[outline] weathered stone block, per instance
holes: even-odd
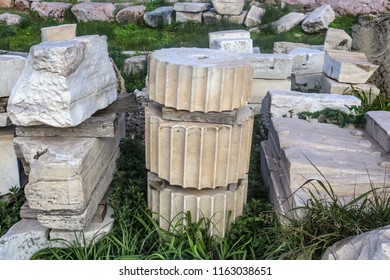
[[[50,41],[64,40],[68,40],[72,39],[76,37],[76,32],[77,24],[65,24],[63,25],[55,26],[42,28],[41,31],[41,38],[43,42]]]
[[[336,80],[340,82],[353,83],[366,83],[367,81],[378,68],[378,66],[369,62],[368,61],[364,53],[352,52],[333,50],[328,50],[325,55],[323,72],[329,77]]]
[[[4,22],[7,25],[19,25],[22,21],[22,17],[20,15],[16,14],[7,13],[3,13],[1,14],[0,15],[0,22]]]
[[[174,3],[174,10],[177,11],[182,12],[197,13],[206,11],[210,9],[211,7],[211,3],[202,3],[184,2]]]
[[[173,11],[174,13],[173,7],[169,6],[163,6],[165,7],[160,7],[154,10],[149,12],[145,12],[144,16],[144,20],[147,25],[153,27],[157,27],[161,25],[168,25],[172,24],[173,20]]]
[[[245,30],[229,30],[227,31],[220,31],[210,32],[209,35],[209,48],[213,49],[216,48],[216,41],[219,40],[241,39],[250,39],[250,32]]]
[[[292,73],[298,75],[305,74],[322,73],[324,65],[324,61],[325,53],[326,52],[315,49],[309,48],[296,48],[289,52],[292,57],[293,64],[292,65]]]
[[[19,10],[23,11],[31,9],[30,8],[30,1],[28,0],[15,0],[14,3],[16,9]]]
[[[280,80],[258,79],[253,79],[252,86],[252,92],[251,97],[249,103],[262,103],[262,101],[270,90],[281,90],[290,91],[291,89],[291,81],[290,79]]]
[[[68,3],[58,2],[32,2],[31,5],[31,10],[37,12],[41,17],[46,18],[50,17],[62,21],[65,19],[65,12],[70,9],[71,9],[72,5],[72,4]]]
[[[248,11],[242,11],[242,13],[238,15],[223,15],[223,20],[224,20],[230,23],[237,24],[243,24],[246,17],[248,13]]]
[[[24,68],[26,63],[26,59],[20,56],[12,55],[0,55],[0,85],[1,83],[0,92],[0,97],[6,97],[10,96],[13,87],[14,87]]]
[[[210,189],[198,190],[186,189],[165,183],[154,174],[149,173],[148,186],[148,205],[152,212],[157,213],[155,216],[162,228],[173,231],[180,231],[183,224],[183,219],[186,213],[190,211],[192,222],[198,222],[201,218],[209,219],[213,225],[210,229],[210,234],[213,235],[225,236],[229,226],[243,213],[243,207],[246,202],[247,192],[247,179],[240,180],[233,184],[227,189]]]
[[[13,146],[13,141],[14,137],[13,128],[9,127],[7,128],[0,128],[0,148],[1,152],[0,169],[0,195],[8,194],[11,187],[20,187],[19,178],[19,172],[17,160],[15,152]]]
[[[125,59],[125,60],[123,64],[123,74],[126,75],[130,75],[139,74],[145,71],[147,67],[147,55],[138,55]]]
[[[192,12],[184,12],[176,11],[176,22],[185,22],[189,21],[202,23],[202,12],[196,12],[198,13]]]
[[[302,13],[294,12],[292,12],[282,17],[278,20],[272,23],[272,26],[276,29],[277,33],[287,32],[288,31],[298,25],[302,23],[306,17],[306,15]]]
[[[79,22],[96,21],[103,21],[101,22],[109,21],[113,21],[115,18],[115,8],[114,4],[110,3],[90,2],[85,2],[83,3],[77,4],[72,7],[71,10]]]
[[[12,124],[8,116],[8,113],[7,112],[4,112],[0,113],[0,128],[10,126]]]
[[[146,8],[144,5],[136,5],[138,6],[133,6],[127,7],[121,10],[117,13],[115,17],[117,22],[122,23],[131,23],[141,21],[143,18]]]
[[[155,101],[167,107],[171,107],[180,110],[207,112],[211,111],[218,112],[236,109],[246,105],[248,99],[252,88],[253,66],[248,59],[237,54],[211,49],[189,48],[173,48],[158,50],[151,54],[148,69],[148,93],[150,100]]]
[[[384,111],[370,111],[365,114],[366,123],[365,126],[366,131],[370,134],[383,149],[388,153],[390,152],[390,112]]]
[[[287,54],[291,52],[293,50],[297,48],[310,48],[311,46],[307,44],[302,43],[286,42],[282,41],[280,42],[274,42],[273,51],[274,54]]]
[[[88,118],[98,110],[106,107],[117,99],[117,82],[115,72],[108,56],[106,40],[97,35],[79,37],[66,41],[44,42],[31,48],[26,66],[14,87],[8,102],[8,112],[11,120],[15,125],[26,126],[44,124],[57,127],[67,127],[76,126]]]
[[[261,18],[264,14],[265,13],[265,9],[263,9],[260,7],[252,6],[246,16],[244,22],[245,26],[250,27],[252,27],[257,26],[261,24]]]
[[[218,14],[215,10],[216,9],[209,9],[211,10],[202,13],[203,21],[204,24],[216,24],[222,21],[222,15]]]
[[[215,43],[214,47],[217,49],[234,53],[252,53],[253,51],[253,43],[252,39],[220,39],[214,41]]]
[[[297,75],[293,74],[291,77],[291,89],[299,91],[306,92],[310,90],[315,90],[317,93],[320,88],[323,75],[324,77],[323,73],[313,73],[311,74],[303,74]],[[326,92],[329,93],[331,92]]]
[[[282,54],[251,54],[246,56],[250,58],[254,68],[253,77],[255,79],[284,80],[291,77],[292,67],[292,58],[290,55]]]
[[[359,84],[341,83],[328,77],[324,75],[322,76],[320,92],[323,93],[345,94],[349,94],[353,93],[353,89],[357,90],[365,95],[369,103],[372,103],[376,97],[380,94],[380,91],[375,85],[371,84]]]
[[[341,29],[329,28],[326,34],[324,45],[325,50],[336,50],[351,51],[352,42],[352,38],[345,31]]]
[[[233,125],[215,124],[211,123],[181,122],[163,120],[158,108],[151,104],[145,111],[145,132],[146,168],[157,174],[161,178],[167,180],[170,184],[190,188],[202,189],[207,188],[215,188],[234,183],[245,177],[248,171],[253,121],[253,113],[248,107],[240,111],[241,115],[237,117],[237,123]]]
[[[225,15],[236,15],[240,14],[243,10],[245,2],[244,0],[211,0],[211,1],[213,5],[218,14]]]
[[[310,13],[309,14],[305,19],[302,24],[302,28],[305,32],[310,33],[314,33],[328,28],[329,24],[334,20],[336,15],[334,11],[331,6],[327,4],[323,4]]]

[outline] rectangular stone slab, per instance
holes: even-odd
[[[11,55],[0,55],[0,97],[7,97],[11,95],[12,89],[16,83],[22,72],[26,63],[26,59],[21,56]]]
[[[47,41],[68,40],[73,38],[76,37],[76,32],[77,24],[63,24],[63,25],[41,28],[41,38],[43,42]]]
[[[12,126],[5,128],[0,128],[0,196],[9,193],[9,189],[14,186],[18,187],[20,186],[19,177],[19,172],[16,154],[14,150],[13,144],[14,134]]]
[[[252,90],[251,97],[249,103],[262,103],[263,100],[267,94],[269,90],[284,90],[288,91],[291,90],[291,80],[289,79],[281,80],[259,79],[253,79],[252,84]]]
[[[390,112],[386,111],[370,111],[365,114],[366,123],[365,128],[367,131],[388,154],[390,151]]]
[[[292,57],[287,54],[249,54],[246,56],[250,57],[254,68],[253,78],[256,79],[284,80],[291,77],[292,67]]]
[[[340,82],[351,83],[365,83],[380,66],[370,63],[364,53],[353,52],[334,50],[327,50],[325,54],[324,64],[323,71],[327,76]]]
[[[323,51],[311,48],[296,48],[289,52],[292,57],[292,73],[298,75],[305,74],[322,73],[324,65],[324,60],[325,52]]]
[[[216,40],[227,39],[250,39],[250,32],[245,30],[229,30],[227,31],[220,31],[210,32],[209,35],[209,48],[214,49],[212,48],[216,48]]]
[[[236,53],[252,53],[253,51],[253,43],[252,39],[248,39],[244,38],[242,39],[218,39],[214,41],[215,43],[215,49],[219,49],[225,51]]]

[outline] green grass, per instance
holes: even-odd
[[[26,200],[24,194],[23,190],[13,186],[10,190],[9,194],[0,197],[0,237],[14,224],[19,220],[19,215],[20,209]]]

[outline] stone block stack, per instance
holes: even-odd
[[[116,169],[116,160],[119,155],[119,142],[124,136],[124,114],[114,113],[101,114],[95,113],[100,109],[106,108],[117,99],[117,80],[115,71],[108,55],[106,38],[96,35],[71,38],[67,40],[46,41],[32,47],[27,58],[26,65],[12,91],[8,106],[9,117],[16,128],[16,137],[13,142],[17,156],[21,161],[28,179],[25,190],[28,206],[21,213],[22,218],[31,218],[31,212],[40,225],[49,229],[49,240],[52,232],[61,231],[65,232],[87,230],[92,223],[95,214],[100,214],[100,222],[105,218],[105,211],[98,210],[99,204],[103,199],[108,189]]]
[[[247,192],[247,176],[249,165],[253,120],[253,112],[247,105],[250,95],[253,76],[253,68],[250,60],[237,54],[211,49],[187,48],[157,50],[151,54],[149,66],[147,91],[151,102],[146,109],[145,118],[146,167],[149,171],[148,176],[148,203],[163,229],[178,230],[175,226],[183,217],[189,211],[193,221],[198,221],[202,218],[210,219],[213,225],[210,233],[222,236],[226,234],[227,226],[242,214]]]
[[[328,49],[325,54],[323,71],[324,73],[322,80],[320,92],[329,92],[342,94],[350,92],[352,87],[362,90],[362,92],[366,94],[367,100],[372,101],[379,93],[379,89],[375,86],[367,83],[368,80],[379,67],[376,65],[368,61],[366,55],[363,53],[355,52],[351,52],[343,50],[334,50]]]
[[[209,49],[217,49],[234,53],[253,53],[253,41],[250,36],[250,32],[245,30],[229,30],[225,31],[218,31],[209,33]]]
[[[8,193],[11,187],[20,187],[19,176],[19,172],[17,160],[13,147],[14,130],[10,121],[8,111],[8,101],[12,90],[25,65],[25,58],[20,56],[8,55],[0,55],[0,134],[0,153],[1,157],[0,164],[0,196]]]

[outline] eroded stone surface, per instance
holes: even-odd
[[[251,97],[249,103],[262,103],[263,100],[267,94],[269,90],[281,90],[290,91],[291,89],[292,84],[290,79],[279,80],[261,79],[253,79],[252,86],[252,90]]]
[[[76,37],[76,32],[77,24],[66,24],[62,25],[56,26],[42,28],[41,31],[41,38],[43,42],[48,41],[67,40],[72,39]]]
[[[369,62],[366,57],[364,53],[352,52],[333,50],[327,50],[325,54],[324,64],[323,71],[327,76],[336,80],[340,82],[353,83],[366,83],[367,81],[378,68],[379,66]]]
[[[115,8],[114,4],[110,3],[89,2],[85,2],[72,6],[71,10],[79,22],[94,21],[111,21],[115,19]]]
[[[223,40],[242,39],[250,39],[250,32],[245,30],[228,30],[226,31],[220,31],[210,32],[209,35],[209,48],[213,49],[216,48],[216,43],[215,41],[219,40]]]
[[[276,29],[277,33],[286,32],[293,28],[294,27],[302,23],[306,17],[306,15],[302,13],[294,12],[292,12],[282,17],[278,20],[272,23],[273,27]]]
[[[331,49],[338,50],[351,51],[352,43],[352,39],[349,35],[348,33],[341,29],[329,28],[326,34],[324,45],[325,50],[333,50]]]
[[[218,14],[215,10],[216,9],[209,9],[211,10],[202,13],[203,21],[204,24],[216,24],[222,21],[222,15]],[[242,19],[242,21],[241,24],[243,21]]]
[[[196,12],[198,13],[192,12],[184,12],[176,11],[176,22],[185,22],[189,21],[202,23],[202,12]]]
[[[365,114],[366,123],[365,128],[367,131],[388,154],[390,151],[390,112],[384,111],[370,111]]]
[[[21,23],[22,21],[22,17],[20,15],[16,14],[7,13],[4,13],[0,14],[0,22],[4,22],[7,25],[17,25]]]
[[[257,26],[261,24],[261,18],[265,12],[265,9],[259,8],[261,7],[252,6],[247,14],[245,19],[244,22],[245,26],[250,27]]]
[[[8,116],[8,113],[6,112],[1,112],[0,115],[0,128],[10,126],[11,124],[11,122]]]
[[[42,17],[46,18],[51,17],[56,19],[62,21],[65,19],[65,11],[71,9],[72,5],[72,4],[68,3],[58,2],[32,2],[31,5],[31,10],[36,12]]]
[[[218,13],[224,15],[236,15],[240,14],[243,10],[245,2],[244,0],[211,0],[213,6],[217,12]]]
[[[292,57],[292,73],[298,75],[305,74],[322,73],[323,68],[324,64],[324,60],[325,52],[323,51],[311,48],[296,48],[289,52]]]
[[[148,187],[148,204],[153,213],[158,213],[155,216],[162,228],[176,232],[182,230],[176,226],[179,223],[183,224],[184,213],[190,212],[191,216],[193,222],[197,222],[203,218],[210,219],[213,224],[210,230],[211,235],[225,236],[229,225],[237,219],[243,212],[243,207],[246,201],[247,193],[247,179],[240,180],[228,189],[206,189],[202,190],[184,189],[180,187],[163,183],[163,179],[159,182],[159,178],[150,178],[155,176],[149,172]]]
[[[173,7],[169,6],[163,6],[165,7],[160,7],[154,10],[149,12],[145,12],[143,19],[147,25],[152,27],[156,27],[160,25],[170,25],[173,21],[173,14],[174,10]]]
[[[133,6],[127,7],[119,11],[116,15],[116,21],[120,23],[130,23],[137,22],[143,19],[143,18],[146,8],[144,5],[136,5],[138,6]]]
[[[14,124],[24,126],[43,124],[58,127],[67,127],[76,126],[89,117],[98,110],[106,107],[117,99],[117,84],[115,72],[108,56],[106,40],[97,35],[79,37],[66,41],[60,41],[44,42],[32,47],[24,69],[13,89],[8,104],[9,117]]]
[[[130,75],[139,74],[145,71],[147,67],[147,55],[137,55],[139,56],[135,56],[125,59],[125,60],[123,64],[123,74],[126,75]]]
[[[176,11],[183,12],[187,12],[194,13],[203,12],[209,10],[211,7],[211,3],[200,3],[184,2],[174,3],[174,10]]]
[[[312,73],[310,74],[301,74],[299,75],[293,74],[291,78],[291,89],[293,90],[300,91],[304,92],[313,91],[317,92],[320,89],[322,80],[323,80],[323,73]],[[330,92],[325,92],[328,93],[332,93]]]
[[[255,79],[260,79],[285,80],[291,76],[292,68],[292,58],[290,55],[282,54],[252,54],[246,56],[250,58],[254,68],[253,77]]]
[[[12,55],[0,55],[0,85],[1,83],[0,92],[0,97],[7,97],[11,95],[11,92],[22,72],[24,68],[26,63],[26,59],[20,56]]]
[[[253,43],[252,39],[219,39],[221,40],[216,40],[214,41],[216,49],[217,49],[234,53],[252,53],[253,51]]]
[[[0,148],[1,154],[0,159],[0,195],[8,194],[11,187],[20,187],[19,178],[19,172],[16,155],[13,147],[13,143],[14,135],[13,128],[9,127],[7,128],[0,128]]]
[[[248,171],[253,121],[253,113],[248,107],[244,110],[240,110],[240,114],[237,118],[237,123],[233,125],[215,124],[211,123],[181,122],[163,120],[157,107],[152,104],[145,111],[145,132],[146,168],[157,174],[161,178],[167,180],[170,184],[190,188],[202,189],[207,188],[215,188],[233,183],[245,177]]]
[[[252,87],[253,67],[248,59],[237,54],[211,49],[189,48],[173,48],[158,50],[151,54],[148,69],[148,93],[150,100],[155,101],[166,106],[181,110],[207,112],[211,111],[218,112],[228,110],[232,110],[244,106],[249,98]]]
[[[310,13],[305,19],[302,24],[302,28],[305,32],[310,33],[314,33],[328,28],[329,24],[334,20],[336,15],[334,11],[331,6],[327,4],[323,4]]]

